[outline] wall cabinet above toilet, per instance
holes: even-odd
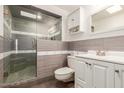
[[[79,7],[81,8],[77,9],[70,14],[69,13],[67,22],[68,30],[70,33],[77,33],[86,31],[86,22],[87,22],[86,18],[87,20],[86,16],[87,18],[86,11],[83,7]]]

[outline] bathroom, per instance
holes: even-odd
[[[0,5],[0,67],[0,87],[3,88],[123,88],[124,86],[124,42],[124,20],[123,22],[124,14],[124,5]]]

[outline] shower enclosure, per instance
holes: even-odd
[[[2,83],[8,83],[19,82],[19,81],[31,79],[37,77],[37,39],[48,40],[61,40],[61,17],[53,14],[51,14],[43,10],[38,9],[32,6],[27,6],[10,5],[8,6],[4,6],[4,51],[6,51],[5,56],[6,56],[3,60],[3,67],[4,67],[3,71],[4,71]]]
[[[26,8],[21,7],[17,6],[4,6],[4,38],[5,38],[7,42],[4,42],[5,49],[4,49],[5,51],[8,50],[9,54],[4,60],[4,83],[9,83],[16,82],[21,80],[30,79],[36,76],[36,54],[37,56],[36,47],[36,36],[34,35],[30,35],[30,33],[36,33],[36,21],[29,18],[29,19],[20,15],[20,11],[25,11],[25,10],[33,12],[34,11],[29,10]]]

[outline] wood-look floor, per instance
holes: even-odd
[[[66,83],[59,81],[58,81],[54,79],[52,80],[46,81],[32,86],[29,88],[74,88],[74,82],[70,82]]]

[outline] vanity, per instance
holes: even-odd
[[[117,55],[110,53],[111,55],[108,54],[104,56],[98,56],[95,54],[89,53],[85,53],[87,54],[78,54],[74,56],[70,56],[75,65],[75,87],[78,88],[120,88],[124,87],[124,55],[120,55],[120,53],[117,53]],[[74,17],[79,19],[76,20],[80,20],[83,23],[81,19],[80,18],[88,19],[87,20],[88,23],[87,24],[84,20],[84,24],[78,26],[81,28],[81,27],[84,28],[85,24],[87,25],[87,29],[85,28],[84,32],[77,35],[78,38],[82,40],[91,40],[91,44],[92,48],[97,47],[101,49],[107,50],[108,52],[111,47],[122,47],[124,46],[118,43],[119,42],[121,41],[117,40],[117,44],[114,44],[113,46],[110,44],[115,42],[114,41],[105,43],[104,40],[102,42],[97,44],[97,40],[93,43],[92,39],[106,38],[111,39],[111,37],[115,37],[124,36],[124,20],[123,22],[124,14],[124,6],[122,5],[116,6],[112,5],[110,6],[106,6],[105,8],[98,11],[93,12],[95,13],[85,12],[79,12],[81,13],[85,13],[85,16],[83,17],[84,16]],[[84,50],[88,50],[88,46],[89,48],[90,44],[84,42],[83,41],[84,45],[80,43],[74,43],[77,44],[77,50],[80,50],[84,48]],[[72,23],[70,20],[68,23],[68,28],[71,25],[69,23]],[[68,20],[75,19],[69,16],[71,18]],[[113,11],[112,12],[113,9],[118,9]],[[90,17],[85,17],[86,15]],[[74,32],[76,31],[72,31],[70,32]],[[107,44],[109,45],[111,46],[107,46]],[[80,14],[78,13],[77,13],[78,15]],[[76,36],[75,34],[75,36],[74,39]]]
[[[110,55],[104,56],[98,56],[94,54],[80,54],[82,55],[68,56],[71,58],[75,65],[75,87],[78,88],[120,88],[124,87],[124,58],[121,56],[114,56]]]

